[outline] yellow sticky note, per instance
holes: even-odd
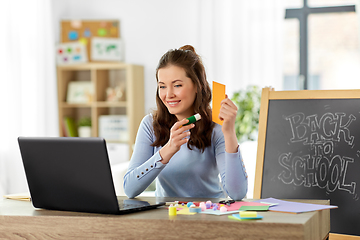
[[[212,90],[212,121],[221,125],[222,125],[223,121],[222,122],[219,118],[220,109],[222,100],[225,99],[225,85],[213,81]]]
[[[240,217],[245,218],[256,218],[257,216],[257,212],[253,211],[241,211],[240,213],[239,211]]]

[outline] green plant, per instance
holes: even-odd
[[[259,120],[260,104],[261,94],[261,90],[258,86],[250,85],[244,90],[241,90],[234,93],[231,99],[238,107],[238,112],[236,117],[235,126],[236,135],[240,143],[249,140],[256,140],[257,138]]]
[[[78,121],[78,125],[79,127],[84,126],[91,126],[91,118],[89,117],[84,117],[82,118]]]

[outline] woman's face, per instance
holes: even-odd
[[[168,66],[158,70],[158,93],[160,98],[170,113],[175,115],[178,120],[192,116],[194,112],[193,106],[197,91],[196,92],[196,87],[190,78],[187,77],[184,69],[173,65]]]

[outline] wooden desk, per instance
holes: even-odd
[[[179,215],[171,220],[168,215],[168,210],[164,207],[157,209],[123,215],[107,215],[71,212],[66,212],[35,209],[30,202],[4,199],[0,201],[0,238],[13,239],[128,239],[245,239],[307,239],[327,239],[330,229],[330,214],[329,210],[297,214],[270,212],[262,212],[263,219],[254,221],[237,221],[228,219],[227,215],[218,216],[205,214],[187,215]],[[180,198],[157,198],[161,201],[189,201],[189,199]],[[328,200],[300,200],[304,202],[323,204],[329,204]],[[219,199],[190,199],[194,201],[212,200],[214,202]],[[150,197],[139,198],[146,201]]]

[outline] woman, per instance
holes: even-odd
[[[124,177],[124,189],[127,196],[132,198],[142,193],[157,177],[156,186],[156,196],[167,197],[221,198],[228,196],[236,200],[241,200],[247,193],[247,176],[240,152],[235,132],[235,119],[237,111],[236,105],[227,97],[222,101],[219,117],[223,122],[222,126],[212,122],[212,117],[210,105],[211,97],[211,91],[207,81],[204,67],[199,57],[192,46],[186,45],[177,50],[170,50],[161,57],[156,72],[158,87],[156,97],[157,109],[154,113],[145,116],[140,125],[137,135],[134,151],[127,172]],[[201,114],[201,119],[195,123],[183,126],[188,122],[187,118],[197,113]]]

